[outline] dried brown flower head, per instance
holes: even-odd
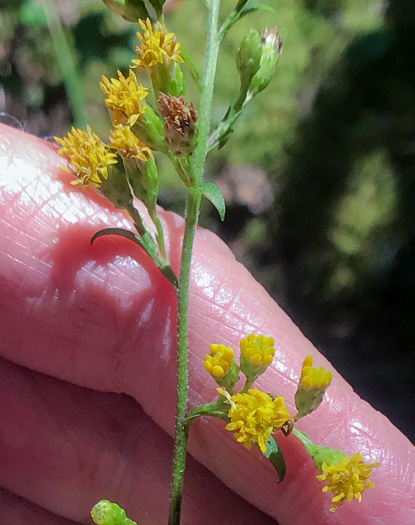
[[[182,96],[174,96],[167,94],[161,93],[158,100],[160,111],[164,119],[164,134],[166,141],[170,148],[176,156],[187,156],[191,154],[194,148],[195,136],[195,127],[198,117],[197,113],[192,104],[187,105]]]

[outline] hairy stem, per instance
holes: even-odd
[[[188,402],[188,313],[191,257],[195,232],[198,221],[202,196],[200,186],[202,182],[207,151],[207,140],[209,135],[214,83],[218,53],[220,43],[218,29],[218,24],[220,0],[208,0],[209,15],[208,32],[203,85],[200,101],[199,120],[197,130],[197,144],[191,160],[190,168],[193,186],[189,191],[186,207],[186,219],[179,281],[178,300],[178,337],[177,360],[177,393],[175,439],[169,514],[169,525],[180,525],[181,510],[188,430],[186,423],[186,414]]]

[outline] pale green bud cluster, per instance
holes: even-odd
[[[127,517],[125,511],[115,503],[113,503],[107,500],[101,500],[92,508],[91,512],[91,516],[93,520],[96,525],[138,525]]]
[[[236,62],[241,79],[242,89],[247,93],[253,77],[257,72],[260,66],[262,52],[261,37],[257,30],[251,30],[249,34],[245,36],[241,43],[237,53]]]
[[[236,61],[241,80],[241,91],[251,98],[255,96],[266,88],[269,84],[275,72],[278,60],[282,52],[282,40],[278,33],[277,26],[269,30],[265,29],[259,34],[256,30],[252,30],[242,41],[239,48]]]

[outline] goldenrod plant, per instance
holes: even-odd
[[[59,153],[69,162],[66,171],[76,176],[72,183],[91,187],[131,217],[135,230],[108,228],[95,233],[91,242],[104,235],[120,235],[136,243],[148,254],[176,292],[178,305],[177,326],[177,395],[175,441],[168,525],[178,525],[180,521],[187,441],[190,424],[199,417],[208,416],[223,419],[225,431],[233,432],[234,439],[248,450],[255,446],[270,461],[278,476],[278,482],[283,482],[286,470],[285,458],[273,435],[280,431],[283,436],[294,435],[303,445],[315,464],[323,492],[332,492],[331,509],[334,513],[344,502],[361,501],[363,492],[375,486],[370,477],[377,463],[366,464],[358,451],[350,457],[340,451],[314,444],[307,435],[296,428],[297,422],[317,409],[323,401],[325,392],[332,380],[331,372],[314,367],[311,355],[304,361],[295,398],[297,413],[290,415],[283,395],[263,391],[254,387],[255,380],[267,371],[275,355],[274,340],[265,334],[248,334],[240,342],[239,363],[232,348],[213,341],[203,363],[205,370],[216,383],[217,400],[188,410],[188,317],[190,270],[193,243],[203,197],[207,198],[216,208],[223,221],[225,214],[225,202],[218,186],[203,181],[206,156],[211,148],[224,146],[248,103],[268,86],[275,72],[282,49],[282,41],[276,26],[259,32],[254,29],[243,38],[236,56],[236,65],[240,78],[240,90],[216,129],[210,129],[216,66],[220,45],[227,33],[239,19],[266,6],[248,7],[248,0],[240,0],[224,21],[219,23],[220,0],[207,0],[208,22],[206,54],[203,78],[199,75],[190,57],[183,49],[176,35],[168,30],[164,21],[162,0],[104,0],[106,5],[127,20],[138,24],[136,54],[126,75],[119,70],[111,80],[103,76],[100,84],[113,126],[105,143],[88,127],[84,130],[72,128],[65,138],[55,138],[60,147]],[[187,190],[185,225],[179,276],[173,271],[165,245],[163,227],[158,215],[157,202],[159,191],[157,155],[166,155]],[[96,525],[131,525],[135,524],[116,503],[102,500],[92,508],[91,515]],[[187,68],[200,89],[200,101],[187,101],[183,70]],[[155,228],[155,235],[136,206],[135,199],[143,203]],[[141,82],[147,76],[151,90]]]

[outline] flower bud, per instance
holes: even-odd
[[[234,355],[232,349],[221,344],[212,344],[210,347],[210,354],[206,355],[203,364],[206,371],[215,379],[216,383],[225,388],[231,394],[239,378],[239,368],[234,359]]]
[[[198,116],[192,104],[186,105],[182,96],[172,96],[161,93],[158,100],[161,113],[164,119],[164,137],[169,147],[176,156],[188,156],[193,152],[195,145],[195,128]]]
[[[122,168],[122,164],[115,166],[111,166],[108,171],[108,177],[102,181],[97,190],[100,193],[117,208],[122,209],[128,209],[132,204],[133,199],[130,187],[128,183],[125,171]]]
[[[157,199],[159,191],[158,176],[158,172],[151,149],[141,142],[135,135],[128,126],[118,126],[110,132],[111,147],[115,148],[123,160],[127,177],[133,190],[135,196],[144,203],[149,210],[155,211]]]
[[[249,90],[252,96],[255,96],[266,88],[269,84],[275,72],[277,63],[283,48],[283,43],[281,37],[279,36],[277,27],[276,26],[270,30],[266,28],[262,31],[261,36],[262,51],[259,70],[255,74],[250,85]]]
[[[107,500],[101,500],[93,507],[91,511],[91,515],[92,519],[96,525],[138,525],[127,517],[124,510],[116,504],[111,502]]]
[[[166,151],[166,143],[164,137],[163,124],[161,119],[155,110],[148,104],[145,108],[144,112],[131,129],[136,136],[143,142],[153,150],[158,151]]]
[[[167,0],[149,0],[149,3],[152,5],[156,12],[158,18],[160,18],[160,14],[161,15],[163,10],[163,6],[166,1]]]
[[[272,362],[275,350],[274,347],[274,341],[271,337],[267,337],[263,335],[258,335],[250,334],[246,339],[242,339],[240,343],[241,354],[240,363],[241,370],[245,375],[251,384],[257,377],[263,373]]]
[[[325,392],[330,384],[332,377],[332,373],[327,371],[322,367],[316,368],[312,366],[313,361],[312,356],[307,356],[304,361],[299,382],[299,385],[295,397],[295,401],[298,412],[297,419],[309,414],[318,408],[322,401]]]
[[[139,171],[131,171],[127,170],[127,174],[135,196],[143,202],[148,209],[152,213],[156,211],[156,205],[159,192],[158,171],[157,166],[153,158],[149,158],[146,162],[140,162]]]
[[[114,12],[122,16],[126,20],[130,22],[137,22],[137,19],[142,18],[146,18],[149,16],[144,0],[102,0],[108,8]]]
[[[237,53],[236,60],[237,67],[241,78],[242,89],[246,92],[250,85],[253,77],[257,72],[260,66],[262,51],[262,47],[261,38],[257,30],[251,30],[249,34],[243,38]]]

